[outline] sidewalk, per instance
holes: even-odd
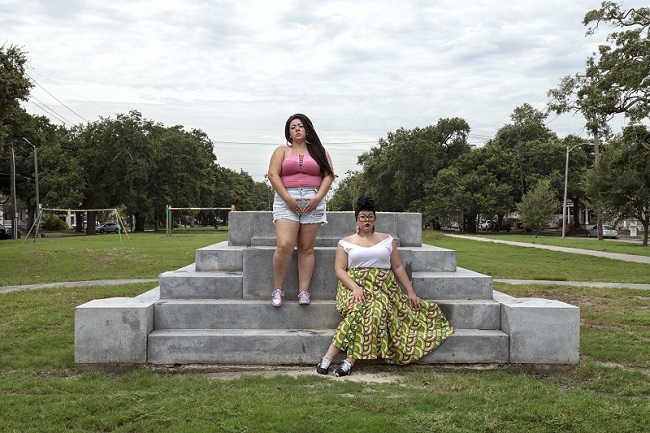
[[[486,242],[501,243],[507,244],[515,246],[536,248],[549,250],[568,253],[588,255],[613,259],[631,262],[650,264],[650,256],[642,256],[626,254],[614,253],[566,247],[526,243],[522,242],[510,241],[487,238],[481,238],[469,235],[458,235],[445,233],[446,236],[462,239]]]
[[[445,233],[446,236],[469,240],[509,244],[509,245],[544,249],[561,252],[577,254],[582,254],[625,261],[650,264],[650,256],[643,256],[597,251],[575,248],[553,246],[527,243],[486,238],[479,238],[474,236],[460,235]],[[17,291],[65,287],[83,287],[101,285],[114,285],[144,283],[157,283],[158,279],[122,279],[120,280],[105,280],[36,284],[17,286],[8,286],[0,287],[0,294]],[[495,282],[501,282],[514,285],[531,284],[556,285],[565,285],[583,287],[626,288],[642,290],[650,290],[650,284],[617,283],[597,282],[557,281],[549,280],[525,280],[503,279],[494,279]]]
[[[102,285],[119,285],[126,284],[149,283],[157,283],[158,279],[121,279],[119,280],[99,280],[89,281],[67,282],[36,284],[12,286],[6,286],[0,287],[0,294],[12,292],[16,291],[31,290],[50,288],[73,287],[84,287]]]

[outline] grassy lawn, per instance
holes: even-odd
[[[236,379],[218,380],[201,373],[163,374],[145,367],[126,372],[96,370],[88,371],[76,368],[73,360],[74,307],[92,299],[121,296],[135,296],[153,287],[150,283],[129,285],[50,289],[1,294],[0,302],[0,432],[324,432],[329,431],[374,432],[644,432],[650,425],[650,292],[639,290],[588,288],[547,285],[512,286],[495,283],[496,289],[517,297],[541,297],[565,301],[581,307],[581,360],[578,366],[554,372],[537,371],[514,367],[486,370],[456,371],[439,367],[355,366],[359,373],[379,371],[396,379],[389,383],[359,382],[315,375],[266,377],[248,374]],[[116,257],[106,270],[91,265],[82,279],[145,277],[193,263],[194,249],[220,240],[213,234],[165,237],[147,234],[121,246],[114,235],[55,243],[36,242],[30,251],[38,252],[30,265],[41,270],[43,282],[56,281],[71,272],[53,268],[76,266],[82,247],[95,261],[104,249],[115,248]],[[427,231],[425,242],[458,250],[459,266],[482,272],[497,266],[503,278],[530,278],[548,260],[565,254],[443,237],[431,238]],[[608,264],[612,272],[624,276],[627,263],[589,257],[571,270],[572,257],[554,262],[571,280],[590,281],[594,270]],[[20,259],[5,265],[12,254],[31,255],[5,241],[0,242],[0,273],[10,276],[23,266]],[[637,279],[648,273],[644,266],[635,263]],[[139,273],[127,274],[130,268],[148,270]]]
[[[176,229],[171,237],[166,237],[164,231],[129,234],[128,238],[122,234],[122,244],[117,234],[108,234],[92,236],[73,236],[40,238],[35,242],[31,239],[6,240],[0,241],[0,286],[32,284],[55,282],[77,281],[111,279],[157,278],[160,273],[176,269],[194,262],[196,249],[227,240],[227,231],[207,233],[182,231]]]
[[[522,247],[450,237],[436,231],[424,231],[423,236],[423,243],[456,250],[458,266],[488,275],[500,279],[515,279],[538,280],[604,282],[637,283],[646,284],[650,283],[649,265],[569,253],[562,253],[526,247]]]
[[[523,234],[500,234],[480,234],[476,235],[467,235],[477,237],[528,243],[534,244],[558,246],[570,248],[576,248],[616,253],[650,256],[650,247],[643,246],[640,242],[631,242],[615,239],[605,239],[599,242],[596,238],[574,237],[567,237],[563,239],[558,236],[542,236],[536,237],[532,234],[525,235]]]

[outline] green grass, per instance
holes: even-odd
[[[310,375],[297,377],[245,375],[237,379],[217,380],[200,373],[164,374],[144,366],[128,371],[78,369],[74,364],[74,307],[95,298],[134,296],[152,288],[153,284],[46,289],[0,294],[0,432],[316,432],[337,431],[360,432],[643,432],[650,424],[650,291],[539,285],[511,286],[497,283],[494,288],[513,296],[558,299],[581,307],[581,361],[577,366],[551,373],[512,366],[494,370],[455,371],[438,367],[366,365],[355,366],[357,373],[382,371],[397,380],[392,383],[358,382]],[[22,272],[25,257],[33,259],[28,266],[40,270],[41,282],[61,281],[69,275],[83,275],[81,279],[150,277],[194,262],[194,249],[225,239],[223,235],[208,234],[171,236],[145,234],[133,236],[133,242],[120,245],[115,235],[62,239],[40,239],[32,246],[0,242],[0,275],[15,278],[12,274]],[[527,278],[553,270],[554,275],[582,281],[615,281],[629,272],[635,282],[648,282],[646,265],[451,238],[426,231],[423,242],[457,250],[458,266],[507,278]],[[107,268],[92,265],[109,249],[115,249]],[[63,269],[81,264],[86,268],[82,272]],[[605,270],[592,280],[594,273],[605,266]]]
[[[315,432],[338,431],[363,432],[505,432],[642,432],[650,421],[650,294],[636,290],[595,289],[545,286],[509,286],[501,283],[496,288],[516,296],[537,296],[565,300],[580,306],[582,319],[581,363],[576,367],[553,373],[528,371],[514,367],[488,371],[454,371],[431,367],[357,366],[357,372],[381,371],[397,379],[394,383],[365,383],[310,375],[300,377],[247,375],[231,380],[216,380],[199,373],[165,375],[144,367],[128,372],[78,370],[73,363],[73,327],[74,306],[91,299],[118,296],[133,296],[150,288],[147,284],[38,290],[0,295],[0,408],[0,432]]]
[[[423,236],[423,243],[456,250],[458,266],[501,279],[547,280],[560,281],[612,282],[650,284],[649,265],[570,253],[563,253],[527,247],[519,247],[502,244],[450,237],[435,231],[424,231]]]
[[[558,236],[545,236],[535,237],[534,234],[529,235],[517,234],[500,235],[492,234],[481,234],[479,235],[468,235],[485,238],[544,245],[550,245],[571,248],[577,248],[598,251],[646,256],[650,256],[650,247],[644,246],[639,242],[634,242],[612,239],[606,239],[599,241],[593,238],[573,237],[567,237],[563,239]]]
[[[22,239],[0,241],[0,286],[76,281],[111,279],[157,278],[160,273],[176,269],[194,262],[196,249],[227,240],[227,231],[197,234],[189,234],[181,230],[170,237],[166,237],[164,232],[152,232],[123,235],[121,244],[118,235],[112,234],[88,236],[51,237],[25,240],[24,244]]]

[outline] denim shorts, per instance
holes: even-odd
[[[323,198],[314,210],[306,214],[299,215],[293,212],[279,195],[275,193],[273,208],[273,221],[280,219],[289,219],[298,222],[302,224],[327,223],[326,212],[326,202]],[[298,198],[298,202],[301,207],[306,204],[306,198],[312,197],[316,195],[318,189],[314,187],[300,187],[298,188],[287,188],[287,192],[293,197]]]

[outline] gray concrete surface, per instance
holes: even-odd
[[[488,238],[484,238],[468,235],[458,235],[445,233],[446,236],[469,240],[486,242],[501,243],[515,246],[536,248],[568,253],[589,255],[593,256],[625,261],[650,264],[650,256],[644,256],[598,251],[577,248],[553,246],[551,245],[544,245],[497,239]]]

